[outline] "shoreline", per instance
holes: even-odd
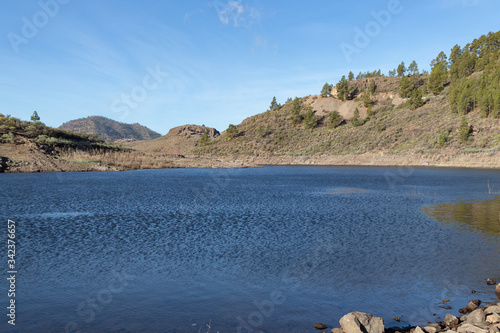
[[[119,165],[107,165],[97,162],[82,160],[65,160],[54,154],[48,154],[32,148],[28,149],[4,149],[0,149],[0,173],[66,172],[107,171],[126,171],[146,169],[183,168],[209,168],[214,169],[260,167],[265,166],[366,166],[393,167],[437,167],[462,168],[500,169],[500,153],[496,151],[472,152],[466,152],[459,150],[443,150],[435,153],[415,152],[398,153],[384,152],[369,152],[361,154],[325,155],[212,155],[166,155],[162,156],[161,164],[145,167],[123,163]]]
[[[450,313],[446,314],[445,318],[435,321],[435,323],[428,322],[425,326],[400,326],[385,327],[383,318],[377,317],[367,313],[357,312],[352,312],[345,315],[339,320],[340,327],[331,328],[332,333],[440,333],[500,333],[500,282],[495,288],[495,292],[498,302],[484,303],[478,299],[470,300],[466,306],[457,310],[460,314],[458,317]],[[319,322],[314,325],[316,329],[326,333],[326,329],[330,329],[326,324]],[[492,280],[488,279],[486,284],[493,286],[496,282]],[[394,321],[400,322],[402,317],[396,317]],[[442,304],[447,304],[450,300],[444,299]]]

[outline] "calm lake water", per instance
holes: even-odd
[[[16,327],[7,324],[7,282],[3,282],[0,300],[3,310],[1,332],[185,332],[207,332],[206,324],[211,323],[211,332],[315,332],[314,323],[321,322],[336,327],[341,316],[352,311],[361,311],[384,317],[387,327],[397,324],[391,318],[404,315],[402,323],[423,324],[449,312],[456,313],[471,298],[494,301],[494,288],[485,284],[486,277],[500,280],[500,229],[498,218],[500,203],[500,171],[460,169],[354,167],[266,167],[254,169],[204,170],[169,169],[111,173],[0,174],[1,219],[6,234],[8,218],[17,222]],[[4,280],[7,276],[6,244],[2,249]],[[451,299],[452,311],[439,308],[442,299]]]

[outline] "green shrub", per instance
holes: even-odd
[[[329,123],[328,127],[329,129],[333,129],[339,126],[343,121],[342,117],[340,115],[337,111],[332,111],[329,115]]]

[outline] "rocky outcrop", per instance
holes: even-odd
[[[208,134],[209,138],[214,138],[220,135],[219,130],[218,132],[215,128],[205,127],[207,126],[191,125],[184,125],[182,126],[175,127],[171,129],[170,130],[166,136],[200,136],[205,132],[209,133]]]

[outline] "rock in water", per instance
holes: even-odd
[[[466,307],[469,312],[471,312],[477,309],[481,303],[481,301],[479,300],[470,300],[467,306]]]
[[[369,314],[358,312],[352,312],[342,317],[339,322],[345,333],[384,333],[384,323],[383,318],[373,316]]]
[[[487,285],[494,285],[497,283],[493,280],[488,278],[486,281]]]
[[[497,296],[499,299],[500,301],[500,283],[495,287],[495,291],[497,295]]]
[[[459,311],[459,313],[464,314],[466,314],[468,312],[467,308],[460,308]]]
[[[320,330],[328,328],[329,327],[325,324],[321,323],[316,323],[315,326],[316,329]]]

